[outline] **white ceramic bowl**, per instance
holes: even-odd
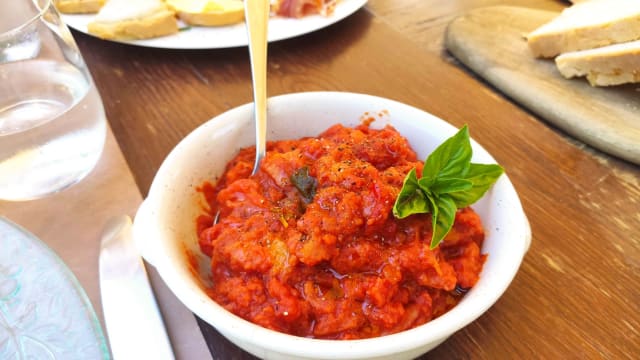
[[[311,339],[293,336],[266,329],[244,320],[227,311],[208,297],[203,288],[209,284],[209,258],[200,254],[194,220],[202,211],[203,198],[194,188],[207,180],[215,180],[223,172],[225,165],[241,148],[254,144],[253,105],[247,104],[222,114],[199,127],[181,141],[166,158],[155,177],[148,196],[135,217],[134,236],[146,260],[155,266],[166,284],[187,307],[238,346],[261,358],[274,359],[395,359],[412,358],[428,351],[480,316],[502,295],[515,275],[530,244],[531,232],[519,199],[507,176],[503,175],[486,195],[472,207],[481,217],[487,235],[482,251],[489,254],[478,282],[452,310],[428,323],[400,333],[371,339],[344,341]],[[316,136],[331,125],[338,123],[353,126],[361,123],[363,116],[373,116],[377,119],[371,126],[378,127],[390,124],[406,137],[422,160],[438,145],[457,131],[454,127],[442,120],[421,110],[390,100],[368,95],[333,92],[310,92],[284,95],[268,99],[268,139],[273,140]],[[479,145],[472,141],[474,163],[495,163],[494,159]],[[189,257],[197,259],[195,269],[190,266]]]

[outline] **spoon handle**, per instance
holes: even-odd
[[[267,76],[267,49],[268,45],[267,38],[270,4],[269,0],[245,0],[245,18],[249,42],[249,49],[253,84],[254,112],[256,127],[256,157],[253,170],[253,174],[258,170],[260,162],[265,155],[266,151],[267,107],[267,91],[266,86]]]

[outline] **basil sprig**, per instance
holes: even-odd
[[[426,213],[432,213],[433,232],[430,247],[435,249],[452,227],[457,209],[466,207],[479,200],[504,171],[501,166],[494,164],[481,164],[471,163],[472,151],[469,136],[468,128],[465,124],[455,135],[448,139],[429,155],[425,162],[421,178],[417,177],[415,168],[408,173],[393,208],[393,213],[396,218],[404,218],[413,214]]]

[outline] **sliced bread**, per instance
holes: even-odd
[[[566,9],[558,16],[551,21],[543,25],[527,35],[528,46],[536,57],[553,57],[561,53],[598,47],[640,39],[640,0],[591,0],[580,2]]]
[[[57,9],[62,13],[94,13],[98,12],[103,5],[106,0],[54,0],[54,4]]]
[[[556,64],[561,74],[567,78],[585,76],[592,86],[607,86],[628,83],[640,82],[640,40],[635,41],[611,45],[599,48],[570,52],[562,54],[555,59]]]
[[[143,39],[157,37],[177,33],[178,29],[177,20],[174,12],[167,7],[163,1],[159,0],[108,0],[95,17],[93,22],[89,23],[88,28],[89,33],[104,39],[120,40]]]
[[[222,26],[242,22],[244,19],[244,4],[242,0],[165,0],[166,4],[175,12],[181,20],[187,24],[201,26]]]

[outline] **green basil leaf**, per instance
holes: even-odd
[[[430,207],[427,201],[426,196],[419,187],[415,167],[407,175],[404,180],[400,193],[396,199],[393,208],[393,213],[396,218],[404,218],[410,215],[420,213],[427,213],[430,211]]]
[[[436,210],[433,211],[432,216],[433,232],[430,247],[432,249],[436,248],[452,228],[454,222],[457,209],[454,201],[447,195],[443,195],[436,198],[432,204]]]
[[[467,190],[449,193],[450,197],[454,200],[458,208],[463,208],[472,204],[479,200],[500,176],[504,171],[502,167],[495,164],[479,164],[471,163],[466,177],[464,178],[472,183],[472,187]]]
[[[463,178],[467,173],[472,153],[469,137],[468,127],[465,125],[453,136],[448,139],[439,146],[428,156],[423,169],[422,177],[428,179],[433,180],[439,178]]]
[[[290,180],[299,192],[302,198],[307,204],[312,202],[316,192],[317,188],[317,179],[309,175],[309,168],[305,166],[297,170],[291,175]]]
[[[426,192],[430,192],[434,194],[444,194],[456,192],[460,192],[465,191],[471,189],[473,185],[472,181],[465,179],[454,178],[444,179],[436,179],[427,189],[424,187],[427,183],[424,178],[418,180],[420,187]]]
[[[396,218],[404,218],[413,214],[422,213],[431,213],[433,226],[432,237],[430,245],[432,249],[438,246],[452,228],[454,222],[457,209],[468,206],[480,199],[504,171],[499,165],[475,164],[471,163],[472,152],[467,125],[444,142],[426,159],[421,179],[417,177],[415,168],[411,170],[406,176],[393,208],[393,213]]]

